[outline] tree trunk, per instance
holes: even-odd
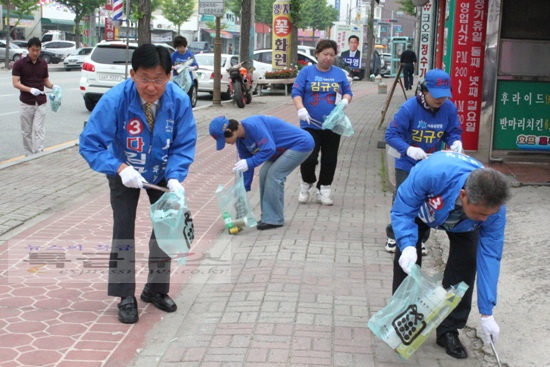
[[[255,0],[243,0],[241,10],[241,35],[239,51],[239,57],[240,61],[253,60],[254,45],[253,38],[253,34],[251,30],[254,25],[255,20],[254,16],[255,8]],[[245,66],[248,70],[253,63],[249,63],[249,64]]]
[[[291,32],[291,41],[290,56],[289,65],[297,65],[298,61],[297,49],[298,43],[298,28],[294,25],[293,21]]]
[[[79,25],[80,21],[80,18],[75,18],[75,37],[76,49],[80,48],[79,47],[80,39],[80,29]]]
[[[143,15],[138,22],[138,45],[142,45],[144,44],[151,43],[151,33],[150,29],[151,13],[151,0],[138,0],[138,12]]]
[[[10,60],[9,53],[9,49],[10,35],[11,35],[9,22],[10,18],[10,1],[8,1],[7,6],[7,18],[8,22],[7,27],[7,31],[8,31],[6,39],[6,49],[5,64],[5,68],[8,69],[9,67]]]

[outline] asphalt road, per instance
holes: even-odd
[[[90,113],[85,106],[79,89],[80,71],[65,71],[61,64],[49,64],[50,81],[61,87],[63,95],[61,109],[56,114],[47,107],[46,122],[46,132],[45,149],[76,141],[81,133],[84,121],[89,118]],[[0,120],[0,127],[3,131],[0,135],[0,163],[21,158],[24,154],[21,137],[18,107],[19,103],[19,91],[12,86],[12,80],[11,71],[3,69],[0,72]],[[211,104],[212,96],[207,93],[200,93],[196,107]],[[51,91],[46,89],[47,94]]]

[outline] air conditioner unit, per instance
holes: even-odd
[[[426,5],[429,1],[430,0],[412,0],[412,3],[416,6],[418,7]]]

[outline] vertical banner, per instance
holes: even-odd
[[[350,25],[336,24],[331,33],[331,39],[337,43],[338,49],[343,60],[353,68],[361,68],[361,51],[363,48],[363,26],[359,25]]]
[[[111,20],[107,17],[105,18],[105,22],[104,39],[107,40],[114,40],[115,38],[115,27]]]
[[[290,17],[290,13],[291,7],[290,0],[277,0],[273,6],[273,20],[272,47],[273,51],[272,62],[272,66],[274,70],[283,69],[290,67],[290,55],[291,35],[292,25]]]
[[[445,15],[445,21],[443,43],[443,60],[442,67],[445,71],[451,75],[452,56],[452,41],[453,37],[455,5],[455,0],[446,0]]]
[[[451,76],[453,101],[457,107],[459,119],[463,128],[462,141],[465,150],[477,150],[478,146],[480,113],[482,92],[485,40],[486,32],[487,4],[488,0],[456,0],[455,14]]]
[[[426,5],[422,6],[420,33],[420,40],[418,60],[419,78],[424,79],[426,72],[430,70],[433,63],[433,54],[432,47],[433,49],[434,30],[436,22],[435,11],[435,0],[430,0]]]

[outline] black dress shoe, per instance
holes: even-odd
[[[136,323],[139,319],[138,315],[137,302],[135,296],[129,296],[125,297],[121,297],[121,301],[118,305],[118,318],[121,323],[129,324]]]
[[[154,291],[150,289],[148,285],[146,285],[140,297],[142,301],[151,303],[159,309],[166,312],[174,312],[177,310],[177,306],[175,302],[166,294],[162,294]]]
[[[468,354],[465,348],[460,341],[458,336],[458,332],[452,331],[437,337],[436,343],[446,349],[446,353],[454,358],[463,359],[468,357]]]
[[[257,227],[258,230],[265,230],[282,227],[284,225],[280,224],[282,225],[271,224],[267,223],[259,222],[256,227]]]

